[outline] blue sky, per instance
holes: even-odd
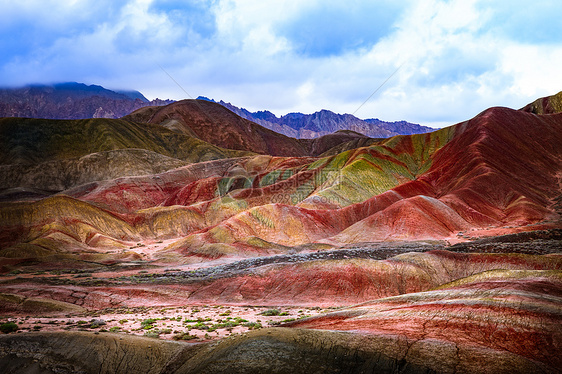
[[[479,0],[382,0],[310,1],[294,0],[275,1],[251,0],[127,0],[0,0],[0,86],[18,86],[27,84],[74,81],[117,89],[136,89],[151,98],[182,99],[202,95],[254,110],[268,109],[279,115],[295,111],[310,113],[322,109],[354,114],[360,118],[401,119],[436,127],[450,125],[472,117],[488,107],[499,105],[518,108],[538,97],[554,94],[562,90],[562,21],[562,1]],[[399,70],[364,106],[360,105],[400,66]],[[184,88],[179,88],[161,67]]]

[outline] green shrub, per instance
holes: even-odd
[[[239,325],[240,324],[235,321],[227,321],[225,322],[220,324],[221,327],[219,328],[231,328],[239,326]]]
[[[141,328],[145,330],[148,330],[153,328],[157,320],[152,318],[148,318],[150,319],[146,319],[141,322]]]
[[[185,332],[183,333],[178,333],[173,336],[173,339],[176,340],[190,340],[195,339],[198,337],[194,335],[190,335],[189,333]]]
[[[261,329],[262,327],[261,323],[259,322],[246,322],[248,323],[244,323],[243,326],[248,328],[250,330],[257,329]]]
[[[195,324],[190,326],[187,326],[193,329],[206,330],[210,327],[200,321]]]
[[[17,331],[18,330],[18,326],[16,323],[12,322],[8,322],[6,323],[0,324],[0,330],[1,332],[6,334]]]
[[[266,316],[276,316],[280,315],[281,312],[279,310],[275,309],[269,309],[259,314]]]
[[[168,328],[164,329],[158,329],[152,330],[158,333],[159,334],[168,334],[172,333],[172,329]]]
[[[75,278],[81,278],[92,277],[92,274],[90,273],[81,273],[83,274],[78,274],[73,277]]]

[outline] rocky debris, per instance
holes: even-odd
[[[92,319],[88,325],[86,326],[89,328],[93,328],[91,329],[97,328],[101,326],[107,325],[106,321],[105,321],[101,319]]]
[[[92,309],[124,306],[157,305],[182,305],[186,303],[252,305],[289,305],[345,306],[380,298],[430,290],[450,282],[498,270],[513,271],[535,270],[548,271],[561,271],[562,259],[559,255],[545,255],[472,253],[454,252],[441,249],[441,245],[432,246],[411,244],[403,247],[400,253],[396,255],[397,247],[392,247],[392,258],[385,249],[346,249],[246,259],[223,265],[184,271],[172,270],[152,273],[144,272],[126,276],[81,278],[47,277],[8,279],[0,285],[0,291],[30,297],[50,298]]]
[[[434,241],[430,242],[376,243],[368,243],[348,245],[352,248],[342,248],[312,252],[307,252],[258,257],[244,259],[223,265],[201,268],[189,271],[171,271],[161,274],[139,274],[128,279],[137,282],[158,282],[175,281],[179,282],[192,281],[196,282],[208,280],[239,276],[251,273],[261,267],[276,264],[297,264],[324,260],[329,261],[335,261],[349,259],[362,259],[385,260],[404,253],[419,253],[442,250],[458,253],[518,253],[540,255],[558,253],[562,247],[562,230],[556,229],[552,230],[541,230],[537,232],[520,233],[491,238],[480,239],[470,242],[447,246],[445,242]]]
[[[446,249],[450,251],[468,253],[512,253],[535,254],[541,255],[544,254],[559,253],[562,248],[562,229],[552,229],[548,230],[538,230],[477,239],[453,245]]]

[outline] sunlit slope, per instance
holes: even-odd
[[[393,237],[442,237],[449,233],[472,227],[500,226],[508,224],[523,225],[556,218],[552,206],[554,198],[560,195],[559,173],[561,169],[562,119],[561,115],[541,117],[504,108],[492,108],[471,120],[456,126],[457,132],[453,140],[436,153],[432,165],[428,171],[414,181],[398,187],[394,190],[404,197],[341,233],[335,240],[344,242],[351,239],[361,241]],[[415,192],[423,187],[428,189],[423,193]]]
[[[109,209],[132,212],[136,210],[175,205],[192,206],[205,216],[208,224],[213,225],[235,214],[244,212],[248,209],[274,203],[312,208],[336,208],[349,205],[351,200],[364,201],[377,194],[395,186],[401,181],[413,179],[431,164],[431,154],[448,140],[454,130],[449,128],[430,134],[411,137],[399,137],[388,140],[380,146],[367,147],[320,159],[310,158],[284,158],[265,156],[241,159],[235,162],[227,161],[228,166],[217,169],[209,166],[205,172],[197,172],[197,178],[184,179],[187,174],[173,171],[154,177],[140,177],[120,179],[118,183],[110,182],[98,183],[90,188],[70,193],[75,197],[89,201]],[[363,170],[357,170],[358,165],[363,165]],[[330,200],[330,194],[336,197]]]
[[[562,91],[554,95],[541,98],[538,99],[522,108],[521,110],[533,113],[540,115],[545,114],[554,114],[562,112]]]
[[[238,174],[220,179],[217,183],[220,197],[209,201],[211,205],[205,205],[209,212],[226,210],[232,213],[230,218],[216,226],[177,242],[172,248],[187,252],[192,249],[200,256],[220,256],[220,251],[233,252],[227,246],[238,244],[242,247],[253,247],[255,243],[258,248],[273,243],[289,246],[313,242],[336,234],[347,227],[369,215],[369,210],[378,204],[366,201],[404,182],[414,180],[431,166],[433,154],[450,140],[455,131],[453,126],[430,134],[394,137],[377,145],[365,147],[305,163],[287,160],[277,164],[272,170],[268,165],[275,161],[270,159],[265,171],[252,175],[244,167],[240,167]],[[349,206],[354,200],[370,207],[362,209],[337,210],[343,206]],[[262,238],[266,243],[258,241],[251,238]],[[383,197],[381,201],[393,202]],[[335,210],[330,213],[325,208]]]
[[[186,238],[181,248],[203,248],[205,243],[222,243],[229,246],[247,241],[247,237],[258,237],[266,241],[286,245],[299,245],[338,233],[325,242],[338,245],[355,242],[401,239],[421,239],[444,238],[456,232],[472,228],[511,225],[525,225],[556,218],[552,206],[554,198],[560,195],[559,179],[562,136],[562,119],[561,115],[541,117],[505,108],[492,108],[471,120],[447,130],[455,136],[431,157],[423,158],[424,152],[395,152],[389,157],[382,158],[384,164],[392,156],[402,157],[402,173],[402,177],[409,176],[410,180],[369,198],[362,202],[339,209],[306,209],[302,206],[276,205],[262,205],[240,213],[221,224],[191,238]],[[356,157],[343,153],[331,159],[318,161],[308,168],[321,167],[331,162],[333,169],[342,171],[340,196],[347,192],[345,184],[360,179],[365,171],[350,172],[345,168],[355,162],[365,163],[363,154],[369,149],[355,150]],[[365,182],[380,183],[380,179],[365,178]],[[288,191],[289,202],[296,193]],[[431,139],[431,134],[418,136]],[[400,168],[393,166],[395,173]],[[277,173],[279,179],[284,174]]]
[[[430,133],[408,136],[397,136],[370,146],[344,152],[333,157],[322,159],[311,165],[310,169],[322,166],[319,173],[326,181],[315,189],[299,206],[310,208],[339,208],[364,201],[371,197],[382,193],[405,182],[414,180],[430,168],[433,155],[451,139],[455,131],[454,126]]]

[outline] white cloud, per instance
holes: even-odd
[[[78,0],[70,1],[48,0],[22,0],[18,1],[8,0],[0,0],[0,8],[2,11],[2,23],[0,23],[0,30],[6,29],[12,27],[16,28],[25,22],[29,22],[46,30],[61,30],[70,26],[95,18],[95,15],[101,13],[103,9],[112,9],[111,3],[103,0]]]
[[[0,83],[17,84],[73,80],[115,88],[139,89],[148,97],[181,99],[187,95],[157,66],[162,65],[192,96],[204,95],[256,110],[268,109],[279,115],[294,111],[309,112],[321,109],[352,113],[402,64],[400,70],[356,113],[361,118],[376,117],[387,120],[403,119],[424,124],[443,126],[467,119],[488,107],[498,105],[520,107],[540,95],[552,94],[562,89],[562,79],[558,72],[562,59],[562,42],[553,36],[561,28],[551,15],[562,6],[542,1],[541,7],[549,12],[504,1],[490,2],[479,0],[411,0],[399,3],[388,1],[349,1],[344,8],[339,1],[194,0],[182,3],[157,0],[135,0],[124,3],[101,0],[78,0],[71,2],[27,0],[15,2],[0,0],[0,12],[9,20],[0,25],[0,47],[11,52],[0,58]],[[535,27],[530,36],[523,35],[522,19]],[[386,27],[375,29],[375,25],[382,20]]]
[[[513,83],[507,89],[514,94],[520,94],[532,97],[539,95],[548,95],[562,90],[562,76],[560,73],[560,69],[562,61],[562,47],[553,47],[549,45],[524,45],[512,43],[502,49],[499,68],[503,73],[514,77]]]

